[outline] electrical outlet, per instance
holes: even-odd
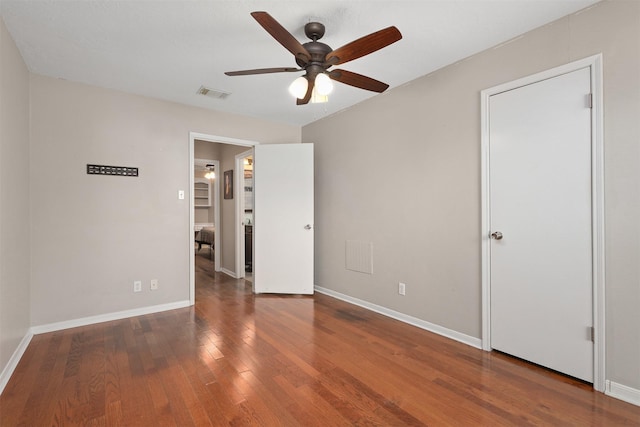
[[[158,288],[158,279],[152,279],[151,282],[150,289],[153,290],[157,290]]]
[[[134,281],[133,291],[136,292],[141,292],[142,290],[142,281]]]
[[[401,295],[405,295],[406,285],[405,283],[399,282],[398,287],[398,293]]]

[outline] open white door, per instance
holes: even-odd
[[[253,262],[254,280],[254,292],[260,293],[313,294],[314,202],[314,193],[313,144],[269,144],[254,147],[254,258]]]

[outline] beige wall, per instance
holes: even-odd
[[[30,322],[29,280],[30,260],[29,240],[30,232],[29,193],[29,73],[18,51],[1,18],[0,19],[0,209],[0,373],[2,372],[21,341],[28,333]]]
[[[182,188],[189,197],[189,131],[268,143],[301,141],[299,128],[147,98],[36,75],[31,75],[31,182],[35,183],[32,195],[32,246],[33,260],[31,281],[32,325],[39,325],[189,299],[189,251],[193,244],[193,234],[189,227],[189,199],[178,200],[177,193]],[[139,167],[139,178],[90,176],[85,174],[86,163]],[[133,280],[143,280],[143,292],[133,294]],[[159,290],[150,292],[150,279],[159,279]]]
[[[507,44],[486,51],[383,94],[346,111],[303,127],[303,142],[315,142],[316,176],[316,241],[315,280],[318,285],[407,314],[477,338],[481,336],[480,217],[480,90],[602,52],[604,62],[606,242],[606,271],[607,379],[640,390],[640,99],[640,1],[615,1],[605,2],[531,32]],[[345,270],[344,240],[372,241],[374,245],[374,275],[366,275]],[[397,282],[407,283],[406,297],[397,295]]]

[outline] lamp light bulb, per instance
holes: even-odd
[[[330,94],[333,89],[333,85],[330,78],[327,74],[323,73],[319,73],[315,79],[315,89],[319,95],[325,96]]]
[[[289,87],[289,91],[295,98],[301,99],[305,96],[308,87],[308,83],[307,79],[303,76],[301,76],[294,80]]]

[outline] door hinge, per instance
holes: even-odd
[[[588,327],[588,336],[590,340],[590,341],[595,342],[595,328],[593,327]]]
[[[586,95],[586,107],[592,109],[593,107],[593,94],[591,93]]]

